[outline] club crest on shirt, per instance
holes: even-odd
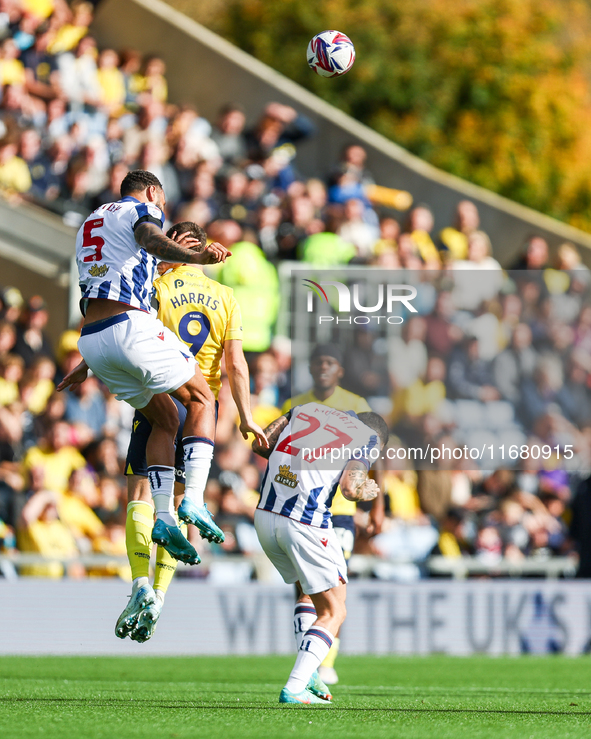
[[[88,272],[91,276],[96,277],[104,277],[109,270],[109,265],[100,265],[95,264],[89,268]]]
[[[298,484],[298,479],[296,473],[292,472],[289,465],[280,465],[278,474],[275,476],[274,481],[278,483],[286,486],[291,488],[295,488]]]

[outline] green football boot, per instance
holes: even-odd
[[[163,520],[157,518],[152,531],[152,541],[157,544],[163,546],[168,553],[176,560],[193,565],[199,564],[201,560],[196,550],[183,535],[179,527],[175,525],[166,524]]]
[[[222,543],[225,538],[223,531],[214,523],[213,518],[206,505],[198,506],[185,496],[181,504],[178,509],[178,515],[179,519],[198,528],[202,537],[211,542],[218,543]]]
[[[328,702],[319,698],[307,689],[304,690],[299,693],[293,693],[286,688],[283,688],[280,694],[279,703],[307,705],[314,704],[331,705]]]
[[[154,604],[155,600],[155,592],[150,584],[140,586],[130,597],[129,602],[117,621],[115,632],[117,637],[123,639],[131,633],[138,623],[138,619],[142,610]]]
[[[317,671],[315,671],[310,679],[307,686],[307,690],[323,700],[329,702],[332,700],[332,695],[326,685],[321,679]]]

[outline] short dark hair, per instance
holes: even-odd
[[[200,253],[204,250],[207,244],[207,235],[204,229],[196,223],[188,221],[180,222],[174,225],[167,231],[166,236],[171,239],[175,231],[177,235],[181,235],[188,232],[193,238],[197,239],[201,242],[200,246],[191,247],[191,249]]]
[[[314,347],[310,357],[310,361],[322,356],[329,356],[333,358],[342,366],[344,361],[342,349],[338,345],[331,343],[321,343],[323,344],[318,344]]]
[[[356,415],[363,424],[376,431],[380,437],[384,445],[388,442],[389,436],[389,430],[388,426],[384,420],[379,414],[372,412],[363,412]]]
[[[122,198],[126,197],[136,192],[141,192],[145,190],[150,186],[154,186],[162,190],[162,185],[157,177],[149,171],[141,170],[135,170],[129,172],[122,181],[120,192]]]

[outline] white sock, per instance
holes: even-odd
[[[134,593],[141,587],[149,584],[149,580],[148,577],[142,576],[144,577],[139,577],[134,579],[132,585],[132,592]]]
[[[204,506],[204,492],[208,477],[214,450],[213,442],[205,437],[187,436],[182,441],[184,454],[185,472],[186,477],[185,484],[185,495],[196,505],[200,507]]]
[[[169,525],[176,525],[174,506],[174,489],[175,471],[174,467],[153,465],[148,467],[148,477],[152,496],[154,503],[156,513],[156,517],[162,520]]]
[[[165,594],[163,591],[159,590],[155,590],[155,596],[163,603],[165,598]]]
[[[321,663],[326,658],[335,637],[325,628],[315,625],[305,633],[294,666],[285,687],[292,693],[299,693],[305,690],[310,679]]]
[[[311,628],[317,617],[316,611],[312,603],[305,602],[296,603],[294,610],[294,632],[296,643],[296,649],[299,650],[304,637],[307,631]]]

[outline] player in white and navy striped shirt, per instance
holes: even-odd
[[[291,518],[302,523],[325,529],[331,526],[330,507],[337,488],[344,465],[343,457],[362,459],[370,466],[372,450],[378,448],[378,434],[360,421],[356,414],[332,408],[320,403],[308,403],[294,409],[288,424],[279,437],[261,485],[261,497],[258,508]],[[313,458],[306,454],[306,450],[313,450]],[[295,462],[298,475],[293,468]]]
[[[281,703],[318,703],[331,700],[330,692],[318,676],[317,668],[326,656],[344,620],[347,576],[345,559],[332,527],[330,506],[338,485],[346,499],[357,501],[374,499],[378,493],[377,483],[367,477],[370,466],[379,456],[388,439],[388,426],[378,414],[345,412],[317,403],[308,403],[294,408],[264,429],[270,448],[263,448],[255,441],[253,450],[269,460],[261,488],[261,498],[255,513],[255,528],[264,551],[287,583],[297,583],[303,593],[296,604],[294,620],[298,653],[295,665],[279,699]]]
[[[203,494],[213,453],[215,426],[215,399],[187,346],[157,318],[150,305],[157,259],[173,263],[203,264],[224,261],[230,253],[220,244],[211,244],[201,252],[185,248],[197,244],[197,239],[186,238],[177,243],[163,235],[165,195],[158,179],[150,172],[137,170],[128,173],[121,185],[121,200],[101,206],[86,219],[77,236],[76,253],[82,297],[81,307],[85,318],[78,346],[85,361],[65,377],[58,389],[77,386],[85,379],[89,367],[112,393],[142,412],[151,425],[146,452],[150,485],[156,511],[152,540],[161,545],[175,558],[194,564],[200,563],[199,555],[178,528],[173,505],[175,440],[178,424],[178,412],[169,394],[174,395],[188,410],[183,432],[186,480],[185,494],[197,512],[190,520],[207,537],[220,541],[224,538],[203,502]],[[146,577],[136,577],[134,581],[131,599],[117,625],[131,630],[140,611],[154,602],[154,593]]]
[[[151,300],[154,289],[153,284],[156,273],[157,259],[143,248],[139,248],[135,238],[136,229],[143,223],[151,223],[161,230],[164,222],[164,214],[156,204],[142,202],[129,194],[118,201],[101,205],[87,218],[77,235],[76,246],[76,257],[80,278],[80,287],[82,295],[83,314],[89,299],[96,298],[116,301],[147,312],[151,312]]]

